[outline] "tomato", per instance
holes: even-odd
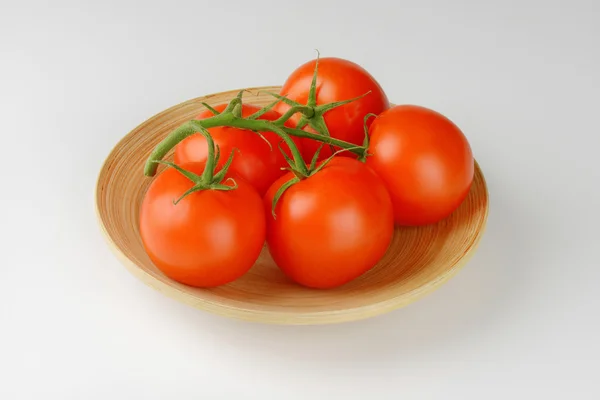
[[[175,169],[169,168],[156,177],[151,184],[142,202],[140,216],[140,234],[147,253],[154,264],[168,277],[181,283],[198,287],[212,287],[228,283],[240,277],[248,271],[257,259],[264,244],[265,236],[265,216],[261,198],[253,187],[242,178],[234,176],[238,187],[228,191],[210,189],[193,192],[174,205],[173,201],[195,185]],[[182,168],[200,175],[204,167],[203,163],[182,164]],[[233,185],[229,182],[224,184]]]
[[[379,114],[389,107],[389,101],[383,89],[370,73],[360,66],[350,61],[339,58],[319,58],[316,93],[316,104],[318,105],[347,100],[372,92],[360,99],[328,111],[323,116],[331,137],[361,145],[365,136],[364,127],[364,117],[369,113]],[[314,71],[316,59],[299,66],[287,79],[279,94],[290,99],[306,106],[309,96],[309,92]],[[321,146],[320,142],[309,139],[302,139],[303,152],[306,162],[310,161],[316,150]],[[279,102],[274,109],[283,115],[291,106],[287,104]],[[324,146],[320,154],[320,160],[332,154],[330,146]],[[300,114],[295,114],[291,119],[295,126],[299,122]],[[315,134],[317,132],[308,126],[304,129]],[[352,153],[340,153],[347,156]]]
[[[399,225],[417,226],[438,222],[451,214],[462,202],[469,192],[474,173],[474,160],[470,145],[461,130],[451,121],[441,114],[428,108],[412,105],[401,105],[393,107],[374,118],[369,130],[370,138],[369,155],[366,162],[383,180],[392,198],[395,222]]]
[[[271,144],[271,148],[257,133],[247,130],[229,127],[218,127],[208,129],[216,145],[218,145],[223,156],[219,159],[218,167],[222,166],[233,149],[238,148],[230,170],[242,177],[254,186],[261,196],[265,193],[269,186],[279,177],[286,172],[280,169],[288,166],[278,146],[281,140],[277,134],[270,132],[260,132]],[[208,150],[206,140],[201,134],[195,133],[182,141],[175,147],[174,162],[180,164],[191,162],[205,162]],[[242,108],[242,117],[248,117],[261,108],[245,103]],[[269,111],[258,118],[272,121],[277,119],[281,116],[276,111]],[[200,120],[213,116],[211,111],[205,110],[195,118]],[[281,143],[281,148],[291,157],[291,152],[285,143]],[[220,112],[226,108],[226,103],[213,107]],[[293,139],[298,145],[298,139]]]
[[[392,239],[394,228],[392,203],[381,179],[361,161],[347,157],[335,157],[322,170],[296,183],[283,192],[275,207],[276,218],[272,213],[272,200],[281,186],[295,176],[290,172],[277,180],[269,189],[264,198],[267,221],[267,244],[274,261],[285,274],[298,283],[308,287],[324,289],[339,286],[356,278],[371,268],[383,257]]]

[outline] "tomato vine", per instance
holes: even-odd
[[[200,120],[191,120],[183,124],[174,130],[154,148],[147,161],[144,170],[144,174],[149,177],[154,176],[157,170],[157,163],[172,149],[187,137],[200,131],[216,127],[231,127],[250,130],[255,132],[268,131],[275,133],[289,146],[293,157],[293,169],[304,176],[308,176],[309,172],[297,148],[292,141],[290,136],[312,139],[351,152],[364,159],[367,150],[366,146],[357,146],[352,143],[330,137],[327,127],[323,119],[325,113],[335,108],[357,100],[369,93],[347,100],[320,105],[316,105],[316,80],[318,69],[318,58],[311,84],[309,97],[306,105],[299,104],[277,94],[265,92],[277,98],[274,102],[264,107],[247,118],[241,118],[242,96],[245,90],[241,90],[235,98],[230,101],[225,109],[220,113],[206,103],[201,103],[213,113],[212,117]],[[270,110],[281,101],[285,102],[292,107],[275,121],[260,120],[256,119]],[[295,129],[284,125],[295,113],[302,113],[301,122]],[[302,130],[307,124],[319,133],[313,133]]]
[[[199,128],[200,133],[206,138],[208,146],[208,156],[202,174],[198,175],[179,166],[172,162],[161,160],[155,162],[167,165],[175,169],[194,183],[194,186],[188,190],[180,197],[174,201],[174,205],[178,203],[184,198],[190,194],[202,190],[216,190],[227,191],[237,189],[237,182],[232,177],[224,179],[232,163],[235,151],[231,152],[226,162],[219,172],[215,172],[216,166],[220,157],[220,151],[218,146],[216,146],[216,152],[214,142],[209,132],[203,128]],[[230,180],[233,184],[231,186],[224,183]]]
[[[202,103],[214,116],[200,120],[190,120],[177,128],[155,147],[147,161],[144,170],[145,176],[154,176],[157,170],[157,164],[162,163],[175,168],[195,183],[194,187],[184,194],[182,198],[195,191],[209,188],[221,190],[230,190],[236,187],[224,185],[220,181],[231,164],[233,156],[232,151],[225,166],[218,174],[214,175],[214,169],[220,155],[214,155],[214,143],[207,129],[219,127],[230,127],[249,130],[261,136],[260,131],[270,131],[279,136],[291,150],[292,158],[288,157],[280,146],[281,151],[289,165],[287,169],[294,173],[294,177],[280,187],[273,199],[272,212],[275,218],[275,205],[284,191],[299,181],[317,173],[336,155],[344,151],[349,151],[357,155],[359,160],[363,161],[367,158],[368,139],[365,116],[365,140],[361,146],[331,137],[323,117],[328,111],[360,99],[369,93],[350,99],[319,105],[316,101],[316,91],[318,68],[318,57],[317,57],[306,105],[288,99],[284,96],[269,92],[264,92],[276,98],[276,100],[246,118],[242,118],[242,97],[245,90],[240,90],[221,113],[206,103]],[[162,160],[165,155],[179,143],[189,136],[199,132],[207,138],[209,155],[204,175],[197,176],[173,163]],[[308,167],[298,148],[290,137],[309,138],[323,143],[312,159]],[[257,119],[274,108],[279,102],[283,102],[291,107],[275,121]],[[319,154],[324,144],[341,149],[317,165]],[[294,129],[284,124],[296,113],[302,114],[299,122]],[[319,133],[307,132],[301,128],[310,127]]]

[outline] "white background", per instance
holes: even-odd
[[[596,1],[293,1],[194,1],[184,2],[0,2],[0,136],[3,146],[0,179],[0,399],[7,399],[447,399],[600,399],[600,257],[599,252],[600,152],[600,3]],[[314,57],[317,47],[323,56],[345,57],[366,67],[385,88],[392,102],[422,104],[446,114],[464,130],[488,180],[491,202],[488,230],[475,257],[460,274],[436,292],[408,307],[370,320],[333,326],[307,327],[264,326],[225,319],[184,306],[141,284],[122,267],[106,246],[96,223],[93,196],[96,177],[105,157],[120,138],[150,116],[187,99],[224,90],[281,83],[296,66]]]

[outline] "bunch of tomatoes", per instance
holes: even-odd
[[[383,89],[370,73],[356,63],[338,58],[317,58],[302,65],[292,72],[271,105],[261,108],[242,102],[242,92],[228,104],[209,106],[193,120],[177,128],[155,148],[146,165],[145,175],[154,176],[160,163],[169,165],[152,182],[143,200],[140,215],[140,233],[145,248],[153,263],[169,277],[184,284],[199,287],[212,287],[229,283],[244,275],[256,261],[265,243],[275,263],[292,281],[310,288],[325,289],[340,286],[356,278],[375,266],[388,250],[396,227],[433,224],[449,216],[462,202],[469,192],[474,173],[474,161],[469,143],[459,128],[446,117],[428,108],[412,105],[391,106]],[[174,147],[174,162],[161,160]]]

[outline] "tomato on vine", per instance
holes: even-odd
[[[314,115],[295,114],[291,119],[298,128],[345,141],[357,145],[363,142],[364,135],[363,122],[365,115],[371,113],[378,114],[389,108],[389,101],[383,89],[371,74],[358,64],[339,58],[329,57],[312,60],[300,66],[290,74],[279,93],[279,97],[282,101],[273,108],[282,114],[295,105],[301,104],[314,107]],[[308,163],[322,143],[309,139],[301,139],[303,154]],[[339,148],[327,146],[320,151],[320,159],[326,158]]]
[[[340,286],[356,278],[375,266],[385,253],[391,241],[394,230],[392,203],[383,182],[370,168],[360,161],[347,157],[335,157],[323,163],[303,178],[291,172],[278,179],[269,189],[264,198],[264,203],[267,220],[267,244],[274,261],[284,273],[296,282],[307,287],[324,289]]]
[[[295,282],[311,288],[331,288],[346,284],[375,266],[384,255],[392,239],[395,224],[413,226],[435,223],[450,215],[468,195],[474,176],[474,160],[469,143],[459,128],[446,117],[430,109],[410,105],[390,107],[386,94],[374,78],[363,68],[347,60],[319,57],[297,68],[288,78],[279,93],[271,93],[278,100],[262,109],[242,103],[242,91],[227,104],[212,108],[178,127],[154,148],[144,167],[145,176],[153,176],[162,158],[175,147],[175,163],[152,182],[142,205],[140,229],[147,252],[158,267],[175,280],[197,286],[213,286],[229,282],[244,274],[256,260],[265,240],[276,264]],[[340,149],[346,150],[357,158],[336,156]],[[180,195],[177,206],[171,200]],[[223,168],[215,174],[216,165]]]
[[[143,199],[140,214],[140,234],[147,253],[157,268],[170,278],[184,284],[199,287],[212,287],[229,283],[245,274],[255,262],[264,244],[266,227],[262,199],[254,188],[242,178],[227,171],[232,162],[233,152],[220,171],[215,174],[215,158],[214,145],[208,134],[209,152],[206,163],[186,163],[179,166],[172,163],[162,162],[171,166],[154,179]]]
[[[230,154],[235,147],[238,153],[234,159],[230,168],[232,172],[242,177],[257,189],[260,195],[264,194],[270,185],[285,172],[281,169],[287,165],[284,157],[278,148],[281,138],[273,132],[263,131],[258,134],[250,130],[223,126],[207,129],[222,154]],[[205,162],[208,154],[207,140],[203,135],[196,133],[183,140],[175,147],[174,162],[180,164],[191,162]],[[200,113],[195,119],[203,120],[223,112],[227,104],[221,104]],[[241,117],[245,118],[260,111],[259,107],[243,103],[241,110]],[[271,109],[259,115],[258,120],[275,121],[282,116]],[[282,143],[283,148],[287,155],[291,155],[289,147]],[[222,168],[225,158],[218,160],[218,166]],[[299,140],[294,137],[295,144],[299,145]]]
[[[372,121],[369,131],[370,142],[366,162],[383,180],[391,196],[394,207],[395,222],[399,225],[415,226],[435,223],[449,216],[463,201],[468,194],[472,183],[474,172],[474,160],[470,145],[461,130],[451,121],[441,114],[428,108],[412,105],[402,105],[393,107],[379,115]]]

